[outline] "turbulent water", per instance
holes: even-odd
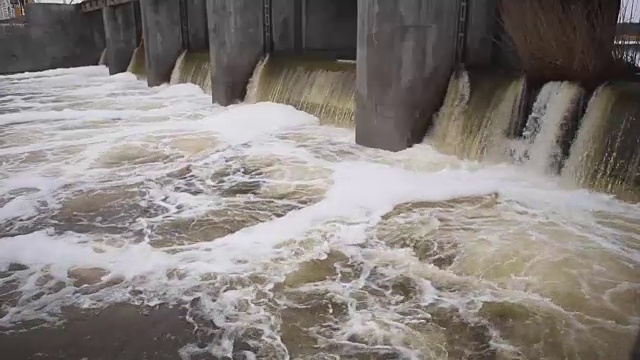
[[[127,73],[109,77],[104,66],[0,77],[0,331],[7,332],[38,321],[53,324],[64,319],[67,306],[103,308],[115,303],[153,304],[166,303],[188,307],[192,323],[207,334],[206,341],[174,350],[186,359],[204,353],[265,359],[625,359],[640,323],[640,207],[582,190],[563,190],[553,178],[522,171],[523,167],[472,163],[439,153],[425,143],[397,154],[356,146],[352,130],[320,126],[317,118],[285,105],[262,103],[218,107],[194,84],[151,87]]]
[[[140,46],[135,49],[132,55],[132,57],[128,66],[127,71],[136,75],[141,78],[145,78],[146,76],[145,51],[144,47],[144,43],[141,43]]]
[[[247,102],[270,101],[291,105],[298,109],[314,115],[319,118],[321,124],[326,124],[350,128],[355,127],[355,63],[347,61],[330,61],[295,57],[269,56],[262,61],[256,68],[248,88]]]
[[[549,82],[542,87],[534,103],[523,133],[524,153],[520,155],[527,160],[520,160],[531,170],[541,173],[557,174],[560,170],[564,161],[566,149],[571,141],[570,135],[573,132],[568,129],[575,129],[580,117],[583,102],[587,92],[580,86],[570,82]]]
[[[209,51],[205,50],[206,51],[184,51],[177,60],[170,78],[170,83],[173,84],[189,83],[197,85],[208,94],[212,93],[211,77],[212,65],[211,66]]]
[[[640,96],[640,85],[636,83],[612,83],[601,86],[595,93],[589,102],[585,115],[563,172],[566,181],[585,187],[614,194],[622,198],[640,202],[640,104],[638,100]]]
[[[107,49],[105,48],[102,52],[100,57],[99,60],[98,65],[107,65],[107,60],[106,62],[107,54]]]
[[[466,159],[499,162],[506,161],[509,156],[507,136],[511,131],[517,113],[524,88],[524,83],[523,79],[489,73],[458,71],[451,77],[444,104],[434,119],[434,125],[427,140],[441,151]]]

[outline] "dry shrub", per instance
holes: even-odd
[[[542,82],[560,80],[576,81],[589,88],[594,88],[606,80],[619,77],[628,71],[628,67],[618,58],[619,54],[614,45],[620,8],[620,0],[501,0],[500,9],[502,22],[514,45],[524,71],[531,80]]]

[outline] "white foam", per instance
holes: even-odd
[[[296,291],[330,297],[349,304],[348,319],[335,323],[334,338],[345,346],[353,335],[370,336],[374,345],[395,346],[408,356],[414,356],[407,344],[418,343],[405,323],[403,304],[391,303],[392,296],[372,297],[355,307],[374,268],[389,280],[402,275],[415,280],[419,305],[445,300],[457,306],[487,299],[541,299],[541,295],[502,288],[488,280],[440,269],[417,258],[410,248],[393,248],[376,238],[374,229],[383,216],[401,203],[422,201],[437,202],[461,197],[497,193],[500,200],[496,213],[525,227],[548,221],[568,233],[584,233],[588,243],[570,251],[604,251],[609,257],[637,265],[639,251],[623,247],[627,239],[638,240],[629,223],[640,221],[640,207],[586,191],[560,189],[553,178],[534,176],[509,165],[486,165],[464,161],[440,154],[426,144],[396,153],[355,146],[353,131],[319,127],[317,118],[288,106],[270,103],[242,104],[225,108],[211,104],[211,98],[194,85],[184,84],[151,88],[128,75],[109,77],[105,69],[89,68],[0,78],[0,90],[17,87],[26,94],[41,90],[46,96],[32,100],[39,108],[0,115],[3,134],[0,150],[0,194],[14,197],[0,211],[0,221],[17,221],[21,235],[0,238],[0,270],[14,262],[31,267],[9,278],[19,280],[24,297],[1,322],[1,326],[58,312],[63,305],[98,306],[129,299],[128,289],[142,289],[146,302],[181,302],[201,296],[205,313],[219,325],[235,329],[257,327],[266,334],[262,340],[279,349],[283,346],[274,330],[278,315],[257,298],[273,296],[275,283],[310,259],[325,259],[330,251],[341,252],[362,269],[351,281],[326,280],[300,286]],[[278,198],[287,191],[264,190],[228,195],[221,194],[221,184],[252,181],[306,196],[302,189],[310,185],[321,199],[277,216],[260,207],[250,226],[209,241],[153,247],[158,228],[174,220],[193,220],[193,225],[213,210],[235,209],[252,202],[290,205],[299,199]],[[453,237],[469,240],[467,251],[481,243],[488,255],[505,245],[513,230],[450,213],[441,223],[460,221],[464,229],[479,227],[477,237],[471,237],[462,230]],[[99,268],[123,280],[122,284],[87,295],[75,293],[67,272],[74,268]],[[66,283],[66,291],[30,301],[37,288],[35,279],[47,273]],[[203,138],[210,148],[193,153],[177,150],[172,141]],[[128,223],[130,232],[113,234],[101,230],[105,221]],[[594,224],[599,211],[623,224],[617,229]],[[61,220],[49,220],[75,198],[81,203]],[[54,110],[57,91],[71,94],[63,110]],[[207,351],[228,356],[229,342],[213,344]],[[453,284],[464,290],[442,293],[435,283]],[[34,151],[43,154],[44,160],[27,160]],[[89,227],[84,235],[70,224]],[[231,279],[243,285],[226,288]],[[109,219],[97,218],[102,208]],[[571,247],[578,243],[556,238]],[[296,302],[296,297],[276,300]],[[218,226],[214,219],[205,228]],[[135,163],[139,157],[152,160]],[[190,194],[182,188],[199,190]],[[38,214],[38,223],[29,220]]]
[[[232,144],[238,144],[247,142],[264,135],[274,133],[288,128],[299,127],[305,125],[317,124],[318,120],[313,116],[297,110],[290,106],[272,103],[259,103],[257,104],[242,104],[230,106],[227,111],[213,117],[206,119],[215,130],[218,133],[228,142]]]

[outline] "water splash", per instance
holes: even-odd
[[[249,84],[246,101],[251,102],[269,101],[291,105],[298,109],[309,113],[318,117],[322,124],[326,124],[351,128],[355,126],[355,63],[344,61],[332,61],[290,57],[278,57],[268,56],[257,65]]]
[[[520,163],[524,163],[527,168],[539,173],[558,174],[565,159],[568,148],[581,113],[582,103],[586,95],[586,91],[578,85],[570,82],[551,82],[544,85],[540,91],[533,105],[531,113],[528,118],[522,137],[523,145],[520,149],[521,153],[517,157]]]
[[[135,49],[132,55],[132,57],[128,66],[127,71],[134,74],[139,78],[146,78],[146,57],[145,52],[144,43],[141,43],[140,46]]]
[[[210,55],[208,50],[204,51],[184,51],[177,60],[170,78],[170,83],[172,84],[189,83],[196,84],[208,94],[212,93],[211,73],[212,69],[212,65],[210,61]]]
[[[638,100],[640,96],[640,85],[636,83],[617,82],[603,85],[596,90],[589,102],[576,138],[571,148],[571,153],[562,172],[564,181],[578,186],[609,193],[630,201],[640,201],[640,104]]]
[[[107,48],[105,48],[102,52],[100,57],[99,60],[98,65],[107,65],[107,59],[106,61],[107,55]]]
[[[495,74],[478,72],[458,71],[451,77],[445,101],[439,112],[435,117],[433,127],[426,140],[442,152],[467,159],[475,160],[504,161],[508,159],[508,144],[507,137],[518,113],[524,87],[524,79]]]
[[[61,319],[75,321],[68,308],[108,309],[118,303],[153,305],[162,303],[186,309],[187,330],[174,327],[180,312],[149,315],[171,333],[187,334],[184,358],[222,357],[319,359],[326,358],[462,359],[529,358],[533,359],[624,358],[632,344],[640,319],[637,308],[640,255],[640,207],[597,194],[560,188],[555,181],[523,172],[521,167],[468,162],[438,153],[426,143],[395,153],[355,146],[353,130],[318,125],[317,118],[286,106],[271,103],[241,104],[224,108],[211,104],[211,97],[194,84],[167,85],[151,88],[128,73],[109,76],[106,68],[99,66],[0,77],[0,92],[10,95],[0,105],[0,333],[0,346],[15,341],[11,331],[37,320],[52,324]],[[112,331],[105,333],[90,315],[85,323],[98,347],[85,357],[112,353]],[[77,341],[67,326],[46,333],[74,347]],[[146,351],[170,342],[163,337],[135,343]],[[133,321],[109,317],[109,329],[128,328]],[[172,344],[161,349],[174,356],[180,347]],[[34,353],[45,342],[27,341]],[[34,340],[32,331],[24,332],[26,340]]]

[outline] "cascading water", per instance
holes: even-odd
[[[321,123],[350,128],[355,126],[354,114],[355,110],[355,63],[348,61],[332,61],[301,58],[268,56],[257,65],[248,87],[246,101],[250,103],[266,101],[287,104],[314,115],[320,119]]]
[[[0,348],[2,358],[138,359],[163,357],[189,359],[488,359],[627,359],[640,323],[637,293],[640,289],[640,206],[588,192],[562,188],[550,177],[532,176],[517,166],[471,162],[444,155],[423,143],[402,152],[386,152],[353,144],[354,130],[318,124],[318,118],[286,106],[267,102],[220,107],[196,86],[184,84],[152,87],[131,75],[111,76],[104,66],[0,76]],[[502,149],[506,136],[508,105],[518,103],[510,94],[518,79],[499,79],[500,83],[483,87],[511,99],[471,91],[472,82],[457,77],[441,115],[457,121],[459,141],[483,137],[487,148]],[[587,146],[613,128],[625,133],[608,136],[602,142],[613,145],[618,138],[634,149],[626,134],[637,140],[633,92],[611,85],[597,93],[584,124],[591,135],[579,135],[575,145]],[[557,129],[540,114],[531,148],[547,136],[544,128]],[[543,108],[552,112],[553,97],[561,98],[563,85],[549,85]],[[472,119],[467,106],[485,112]],[[502,130],[501,137],[477,133]],[[493,123],[488,114],[506,116]]]
[[[533,106],[522,135],[521,146],[515,160],[522,163],[526,163],[526,166],[536,172],[543,173],[558,174],[566,156],[571,136],[579,119],[586,92],[583,88],[576,84],[568,82],[551,82],[544,85],[540,91]]]
[[[550,82],[541,87],[522,132],[518,131],[525,90],[524,81],[506,76],[460,70],[455,72],[451,78],[444,103],[434,120],[434,125],[426,140],[442,152],[467,159],[517,163],[533,173],[555,175],[562,173],[562,182],[609,193],[630,201],[638,201],[640,197],[640,111],[640,85],[633,83],[619,83],[604,85],[595,92],[589,102],[586,113],[580,122],[587,93],[581,86],[570,82]]]
[[[577,136],[572,145],[570,155],[562,172],[563,181],[594,190],[610,193],[628,201],[640,201],[640,84],[619,82],[602,85],[596,90],[589,102],[579,130]]]
[[[444,104],[435,118],[433,128],[427,137],[427,141],[443,152],[463,158],[474,160],[505,161],[508,157],[508,134],[514,120],[518,113],[524,89],[524,79],[504,75],[476,72],[468,72],[461,70],[454,73],[450,80]]]
[[[170,78],[170,83],[172,84],[189,83],[196,84],[208,94],[212,94],[211,78],[212,64],[211,66],[209,50],[203,51],[184,51],[177,60]]]
[[[107,58],[107,48],[105,48],[101,54],[101,55],[99,59],[98,65],[107,65],[106,56]]]
[[[143,42],[133,51],[132,57],[128,66],[127,71],[134,74],[139,78],[143,78],[146,77],[146,58],[144,46]]]

